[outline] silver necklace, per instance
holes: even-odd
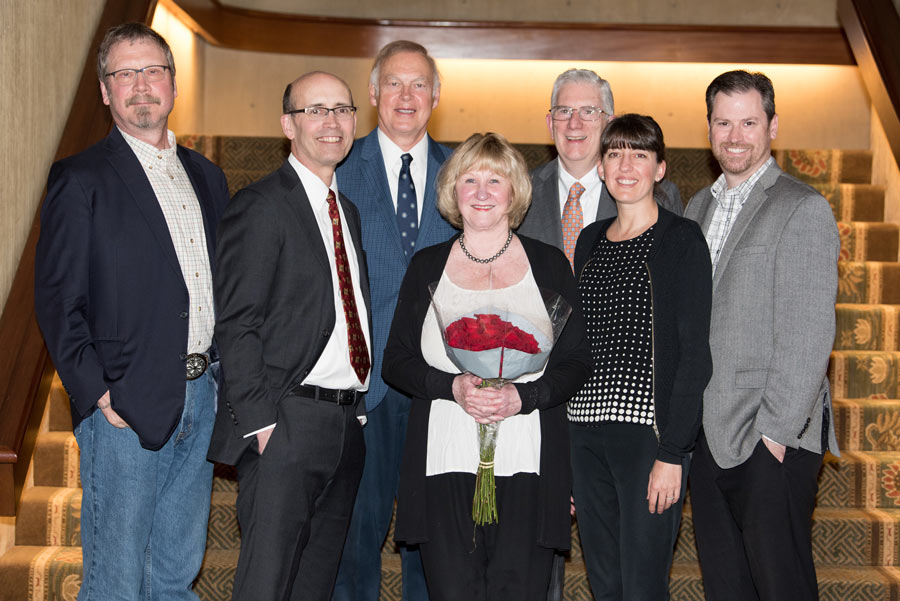
[[[460,235],[459,241],[459,245],[462,251],[467,258],[474,262],[482,264],[488,264],[499,258],[508,248],[513,237],[513,232],[509,229],[507,240],[501,249],[491,257],[487,258],[478,258],[471,254],[466,247],[464,241],[464,233]]]

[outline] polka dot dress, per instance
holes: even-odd
[[[568,420],[588,425],[604,422],[625,422],[652,426],[654,419],[652,380],[652,337],[651,288],[646,263],[652,244],[654,225],[636,238],[613,243],[602,236],[580,276],[579,286],[595,370],[585,387],[568,403]]]

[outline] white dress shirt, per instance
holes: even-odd
[[[418,215],[416,220],[421,223],[424,191],[426,187],[426,183],[428,156],[428,135],[424,136],[421,140],[408,151],[404,151],[398,146],[379,128],[377,134],[394,209],[396,213],[399,175],[402,164],[402,155],[408,152],[412,157],[410,168],[412,179],[416,193]]]

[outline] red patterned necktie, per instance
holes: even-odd
[[[347,326],[350,362],[361,383],[365,382],[370,369],[370,360],[367,346],[358,315],[349,264],[344,244],[341,220],[334,192],[329,190],[327,198],[329,216],[332,221],[336,269],[338,276],[339,288]]]
[[[584,186],[576,181],[569,190],[568,196],[564,207],[561,221],[562,225],[563,242],[565,253],[574,271],[574,256],[577,239],[583,227],[583,212],[580,202],[580,198],[585,190]]]

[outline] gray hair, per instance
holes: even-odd
[[[556,106],[559,93],[563,85],[570,83],[581,83],[593,85],[597,88],[601,101],[601,108],[609,115],[614,115],[614,103],[613,96],[609,82],[601,77],[592,70],[584,69],[576,69],[572,68],[564,72],[557,77],[554,83],[551,98],[551,107]]]
[[[383,63],[394,55],[405,52],[419,54],[424,57],[432,72],[433,90],[433,96],[437,94],[440,89],[440,74],[434,60],[428,53],[427,49],[418,43],[406,40],[397,40],[387,44],[380,50],[375,59],[370,76],[370,85],[375,89],[376,97],[378,94],[378,84],[380,77],[380,70]]]

